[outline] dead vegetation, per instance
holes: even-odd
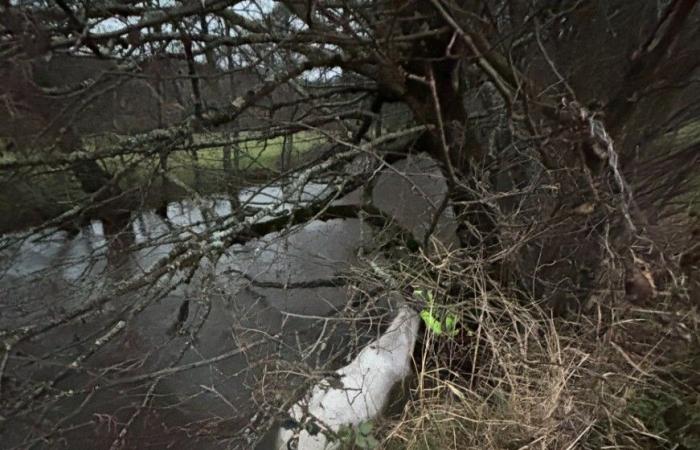
[[[474,252],[456,251],[410,257],[391,272],[399,284],[432,291],[445,310],[459,317],[459,334],[451,337],[426,330],[409,400],[401,412],[383,423],[383,449],[587,449],[610,448],[641,449],[692,449],[700,446],[700,393],[698,389],[700,374],[698,294],[698,265],[678,264],[691,237],[688,228],[670,228],[680,234],[667,236],[664,243],[641,239],[626,249],[607,241],[598,242],[608,253],[590,279],[590,284],[570,295],[576,307],[556,308],[540,289],[527,290],[528,285],[539,282],[536,269],[529,273],[519,272],[512,264],[527,254],[525,242],[502,249],[499,255],[508,255],[501,264],[476,258]],[[586,251],[597,245],[593,239]]]

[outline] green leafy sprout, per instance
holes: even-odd
[[[458,332],[457,326],[458,318],[455,314],[448,312],[440,317],[436,317],[435,299],[433,293],[430,291],[425,291],[417,288],[413,293],[415,298],[425,301],[427,304],[427,308],[425,308],[420,312],[420,316],[430,330],[437,336],[444,334],[451,337],[456,335]]]
[[[378,448],[379,442],[374,435],[373,431],[374,427],[373,423],[370,421],[365,421],[354,427],[349,426],[341,427],[338,433],[340,437],[341,442],[354,445],[355,448],[366,450],[373,450]]]

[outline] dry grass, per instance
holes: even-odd
[[[412,265],[403,265],[391,274],[402,284],[434,291],[439,303],[460,316],[461,332],[455,337],[438,336],[426,331],[410,398],[400,414],[385,421],[378,435],[385,436],[381,449],[500,449],[657,448],[692,449],[700,436],[691,421],[700,416],[700,405],[697,387],[687,384],[699,367],[693,350],[698,341],[698,316],[681,292],[661,292],[655,309],[639,309],[623,301],[617,302],[614,295],[597,297],[597,304],[589,311],[575,317],[555,317],[548,308],[516,291],[506,292],[480,266],[456,253],[436,258],[422,257]],[[673,409],[684,409],[683,423],[675,424],[667,417]],[[676,328],[659,320],[672,317]],[[683,334],[681,328],[695,332]]]

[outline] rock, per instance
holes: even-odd
[[[334,375],[318,383],[307,396],[295,404],[289,411],[290,419],[280,428],[274,450],[287,450],[291,448],[299,450],[327,450],[336,449],[340,446],[340,442],[332,442],[327,435],[333,436],[343,426],[356,426],[378,416],[387,404],[391,389],[412,372],[411,357],[417,336],[419,324],[419,318],[416,312],[408,306],[403,305],[385,333],[376,340],[367,345],[348,365],[336,371]]]

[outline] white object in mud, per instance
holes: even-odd
[[[324,429],[336,432],[344,425],[356,425],[376,417],[386,405],[391,388],[411,373],[411,357],[417,336],[419,325],[419,317],[413,309],[406,305],[402,305],[398,313],[384,334],[366,346],[348,365],[337,370],[333,380],[324,379],[316,385],[306,397],[298,402],[290,409],[289,414],[299,427],[291,429],[282,427],[278,434],[275,450],[330,450],[338,448],[340,443],[330,441],[324,433]],[[319,431],[313,435],[303,428],[303,422],[311,421]]]

